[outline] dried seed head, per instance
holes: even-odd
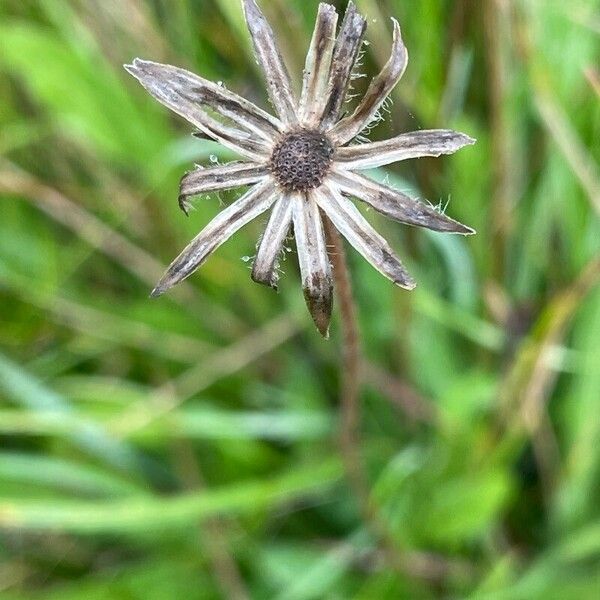
[[[332,145],[328,138],[320,132],[306,129],[302,129],[286,133],[274,148],[270,162],[270,169],[281,186],[288,191],[306,191],[320,186],[330,167],[334,150]]]

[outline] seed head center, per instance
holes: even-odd
[[[306,191],[320,186],[330,167],[334,150],[332,145],[328,138],[320,132],[312,130],[302,129],[286,133],[276,145],[271,156],[270,168],[280,185],[288,191]]]

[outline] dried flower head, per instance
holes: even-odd
[[[277,288],[278,260],[288,233],[293,229],[305,296],[309,310],[321,334],[327,335],[332,308],[332,277],[322,219],[327,217],[357,251],[385,276],[403,288],[414,289],[415,283],[386,241],[369,224],[349,198],[357,198],[388,217],[400,222],[445,232],[471,234],[473,230],[445,216],[432,207],[356,172],[411,158],[449,154],[475,141],[465,134],[447,130],[421,130],[373,143],[351,143],[357,136],[379,119],[379,109],[403,74],[408,58],[397,21],[393,20],[394,35],[391,56],[382,70],[373,80],[353,113],[343,116],[343,107],[366,28],[366,21],[350,2],[336,38],[337,14],[332,5],[320,3],[312,41],[307,55],[300,100],[296,98],[272,31],[254,0],[241,0],[257,58],[265,73],[268,93],[277,118],[223,87],[177,67],[138,59],[125,67],[157,100],[198,127],[201,136],[216,141],[244,157],[243,161],[197,169],[186,174],[181,181],[179,205],[187,213],[189,197],[207,192],[243,186],[252,186],[237,200],[220,212],[192,241],[172,263],[151,294],[156,297],[193,273],[216,249],[245,224],[266,211],[272,209],[253,264],[252,280]]]

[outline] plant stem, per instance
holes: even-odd
[[[339,302],[339,312],[342,324],[341,398],[340,402],[341,416],[340,447],[346,471],[363,513],[369,514],[369,495],[367,479],[362,467],[360,451],[359,420],[360,415],[359,402],[362,360],[361,356],[356,306],[353,298],[351,278],[347,264],[344,246],[339,234],[328,218],[324,216],[323,221],[333,270],[336,296]]]
[[[338,300],[343,333],[342,342],[341,389],[341,420],[340,443],[342,458],[349,481],[358,502],[365,524],[379,543],[388,564],[396,571],[429,580],[443,581],[454,566],[447,562],[444,557],[403,552],[394,539],[376,505],[370,499],[368,479],[363,467],[360,452],[359,420],[360,414],[359,399],[363,367],[356,307],[352,291],[351,278],[341,237],[329,219],[323,215],[323,222],[333,270],[336,296]]]

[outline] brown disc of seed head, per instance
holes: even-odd
[[[303,129],[286,133],[275,146],[270,161],[270,169],[281,186],[288,191],[306,191],[320,186],[330,167],[334,150],[330,141],[323,133],[316,131]]]

